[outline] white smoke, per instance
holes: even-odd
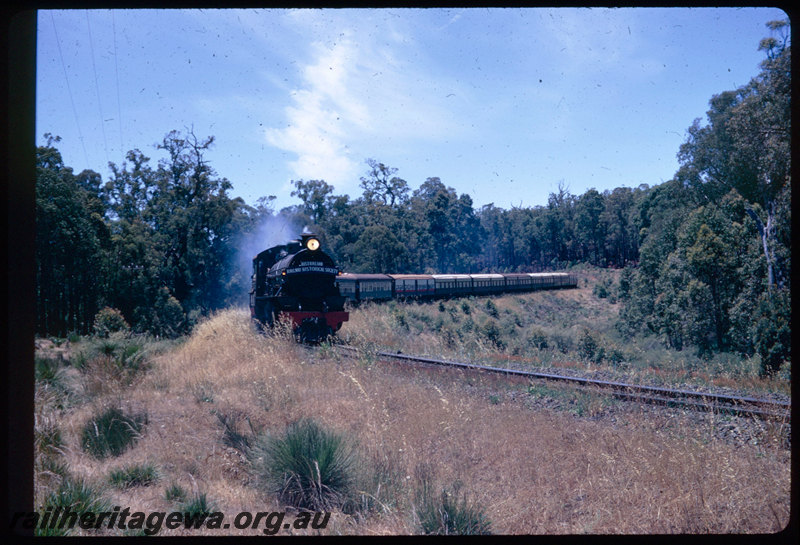
[[[280,215],[265,217],[254,230],[242,237],[237,256],[237,267],[240,277],[249,279],[252,273],[252,260],[258,253],[275,246],[282,245],[299,238],[300,226],[293,223],[289,218]]]

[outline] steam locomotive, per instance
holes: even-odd
[[[321,250],[319,240],[314,234],[302,234],[301,240],[270,248],[256,255],[253,261],[252,288],[250,294],[250,304],[251,316],[259,327],[271,327],[280,316],[287,316],[291,321],[294,334],[302,342],[319,342],[339,330],[343,322],[348,320],[349,314],[344,309],[345,297],[341,296],[335,281],[339,272],[331,257]]]
[[[282,315],[289,317],[296,337],[303,342],[318,342],[335,333],[350,316],[344,309],[345,301],[355,304],[365,301],[377,301],[393,299],[428,300],[436,298],[520,292],[553,289],[576,288],[578,278],[572,273],[442,274],[342,274],[329,256],[320,249],[319,239],[314,234],[305,234],[298,240],[260,252],[253,260],[252,289],[250,293],[251,316],[260,327],[271,326]]]

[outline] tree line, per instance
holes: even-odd
[[[759,353],[770,370],[789,358],[790,302],[790,48],[786,22],[769,23],[777,37],[763,39],[759,47],[767,53],[758,76],[743,87],[712,96],[706,122],[695,120],[678,152],[680,168],[670,182],[572,194],[562,184],[545,205],[502,209],[491,204],[476,208],[468,195],[460,194],[437,177],[429,177],[414,191],[393,166],[368,158],[357,199],[335,194],[335,188],[323,180],[294,180],[292,194],[301,204],[275,211],[272,196],[260,198],[253,206],[228,194],[233,184],[215,172],[206,157],[215,139],[172,130],[156,148],[166,156],[155,164],[138,149],[128,152],[120,165],[111,163],[107,181],[90,169],[77,174],[61,160],[57,137],[46,134],[46,144],[37,149],[37,192],[36,303],[37,333],[48,336],[90,332],[99,309],[115,307],[135,330],[168,336],[184,334],[202,316],[215,309],[245,302],[249,288],[249,263],[239,255],[266,221],[282,221],[296,236],[303,227],[315,230],[341,269],[353,272],[415,273],[530,272],[565,268],[580,263],[624,269],[618,289],[623,306],[619,329],[627,334],[652,333],[673,349],[692,347],[702,354],[732,350],[747,354]]]

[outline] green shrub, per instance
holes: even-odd
[[[488,315],[494,318],[498,318],[499,312],[495,304],[491,299],[487,299],[485,304],[486,312]]]
[[[547,337],[546,333],[542,330],[538,328],[532,328],[529,333],[528,340],[528,344],[540,350],[546,349],[548,346]]]
[[[146,415],[126,416],[119,408],[108,408],[99,415],[89,420],[85,425],[82,432],[81,445],[84,450],[97,458],[101,459],[111,456],[118,456],[137,440],[143,427],[147,420]]]
[[[616,346],[612,345],[606,352],[605,358],[611,363],[615,365],[619,365],[625,361],[626,357],[624,352]]]
[[[458,312],[458,308],[454,305],[447,308],[447,311],[450,318],[453,323],[457,323],[459,322],[461,318]]]
[[[567,334],[554,333],[550,336],[555,345],[561,353],[566,354],[570,352],[573,348],[574,344],[572,337]]]
[[[392,310],[391,315],[397,327],[405,330],[409,330],[409,325],[406,318],[405,314],[400,310]]]
[[[610,288],[608,280],[602,280],[593,286],[593,294],[597,297],[602,299],[604,298],[608,298],[610,294]]]
[[[578,351],[581,358],[588,361],[596,361],[600,349],[596,340],[587,329],[583,333],[578,344]]]
[[[498,348],[500,349],[504,348],[505,344],[501,337],[501,332],[499,327],[494,319],[489,319],[482,328],[482,332],[485,338]]]
[[[631,287],[634,272],[632,266],[626,265],[619,277],[619,280],[617,288],[617,295],[620,300],[626,301],[630,298]]]
[[[328,510],[346,503],[354,481],[355,457],[353,449],[344,437],[324,429],[311,419],[304,419],[290,424],[284,435],[278,437],[268,436],[262,438],[251,452],[255,470],[273,492],[278,494],[282,501],[293,506],[314,511]]]
[[[457,340],[459,337],[458,333],[453,331],[453,329],[449,328],[444,328],[442,331],[442,337],[443,341],[448,348],[454,348],[457,344]]]
[[[94,323],[94,332],[98,337],[105,338],[109,336],[109,334],[117,332],[124,332],[126,333],[130,331],[130,327],[122,314],[119,310],[109,307],[105,307],[98,312],[95,316]]]
[[[176,338],[189,329],[192,322],[197,320],[186,316],[183,308],[179,301],[172,295],[167,287],[161,287],[157,294],[153,308],[149,330],[155,335],[170,338]]]
[[[777,290],[771,297],[766,294],[759,298],[754,327],[754,341],[756,352],[761,356],[761,376],[777,374],[784,362],[791,362],[791,311],[790,296],[787,290]]]

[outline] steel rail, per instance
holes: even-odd
[[[374,355],[404,361],[501,374],[526,378],[571,383],[587,389],[605,389],[615,396],[648,403],[667,405],[680,405],[697,409],[731,412],[745,416],[753,416],[790,421],[791,417],[791,403],[745,396],[737,396],[680,389],[659,387],[541,372],[514,369],[475,364],[383,351],[378,351]],[[335,346],[352,351],[358,351],[353,347],[342,345]]]

